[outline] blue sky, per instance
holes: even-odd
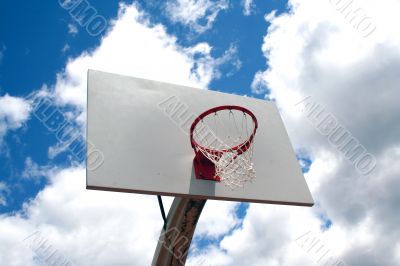
[[[400,265],[399,197],[400,121],[399,93],[400,37],[395,27],[399,22],[400,4],[393,0],[375,1],[321,1],[317,0],[263,1],[240,0],[96,1],[86,1],[106,27],[95,34],[59,1],[0,1],[0,265],[35,265],[46,256],[37,246],[39,239],[47,242],[62,257],[78,265],[133,265],[149,265],[162,223],[155,196],[89,191],[85,189],[85,158],[76,156],[34,115],[34,100],[48,99],[52,105],[48,111],[60,111],[80,136],[85,136],[86,114],[86,72],[88,68],[127,75],[204,88],[276,101],[316,205],[310,208],[212,201],[207,202],[196,230],[194,246],[200,249],[190,255],[188,265],[198,265],[200,260],[212,265],[318,265],[318,250],[311,252],[313,240],[323,243],[320,250],[329,251],[329,258],[343,265]],[[363,152],[364,161],[351,157],[354,150],[332,138],[340,127]],[[166,209],[171,204],[172,198],[164,198]],[[311,108],[320,108],[320,116],[314,115]]]

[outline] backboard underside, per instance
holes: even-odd
[[[101,165],[93,169],[87,167],[87,188],[101,190],[223,200],[306,206],[313,206],[313,201],[278,111],[274,103],[251,98],[153,81],[89,70],[88,81],[87,141],[103,154],[104,159]],[[194,153],[189,140],[189,127],[197,115],[213,107],[221,105],[240,105],[252,111],[257,118],[259,126],[255,138],[253,160],[256,171],[256,179],[251,183],[246,183],[243,188],[232,190],[220,182],[195,179],[193,165]]]

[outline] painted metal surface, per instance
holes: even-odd
[[[87,170],[87,188],[101,190],[186,197],[197,199],[211,199],[307,206],[313,206],[313,201],[275,103],[246,97],[187,87],[90,70],[88,76],[87,141],[96,147],[104,155],[104,161],[98,168]],[[194,152],[191,146],[189,133],[190,125],[199,114],[213,107],[222,105],[238,105],[249,109],[257,117],[258,127],[254,143],[254,161],[257,177],[252,183],[246,183],[243,188],[232,190],[219,182],[195,179],[193,165]]]

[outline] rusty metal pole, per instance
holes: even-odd
[[[168,213],[166,230],[161,231],[159,239],[152,263],[153,266],[181,266],[185,264],[192,238],[199,218],[203,208],[207,200],[205,199],[195,199],[174,197],[175,198]]]

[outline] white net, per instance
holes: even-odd
[[[255,177],[255,169],[252,161],[253,155],[253,143],[248,141],[255,128],[255,123],[251,117],[246,113],[239,110],[233,109],[231,110],[224,110],[218,111],[203,118],[195,127],[193,133],[194,140],[199,144],[196,148],[207,158],[214,163],[216,172],[215,175],[219,177],[222,182],[232,189],[243,186],[247,181],[251,182]]]

